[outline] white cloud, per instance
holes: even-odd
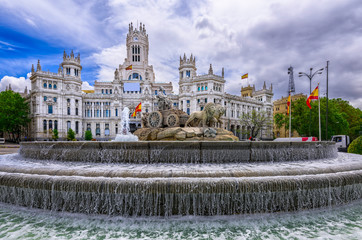
[[[83,80],[81,88],[83,90],[93,90],[94,88],[94,86],[91,86],[88,82],[84,82]]]
[[[143,1],[139,0],[129,1],[124,0],[94,1],[74,1],[68,0],[60,1],[56,4],[48,1],[7,0],[1,5],[6,11],[13,12],[14,18],[28,26],[33,23],[37,26],[28,34],[46,41],[54,39],[66,49],[72,46],[78,48],[84,58],[81,63],[99,67],[92,80],[111,81],[116,67],[121,64],[126,56],[125,38],[128,30],[128,25],[131,21],[135,27],[138,21],[145,24],[150,41],[149,64],[154,65],[157,82],[173,82],[175,92],[178,93],[178,60],[180,55],[193,53],[196,58],[198,74],[205,74],[212,62],[215,74],[221,74],[221,68],[225,67],[226,89],[228,93],[240,95],[240,87],[246,85],[246,81],[241,81],[240,76],[249,72],[250,82],[260,89],[266,80],[268,88],[273,82],[275,99],[286,95],[288,83],[287,69],[290,64],[294,67],[297,92],[309,93],[309,80],[297,78],[297,72],[325,66],[325,60],[331,60],[329,98],[341,97],[355,104],[359,102],[362,71],[360,59],[362,32],[360,25],[362,13],[362,4],[357,1],[333,1],[321,0],[317,2],[310,0],[296,2],[280,0],[267,1],[263,0],[245,1],[232,0],[218,1],[207,0],[203,1],[188,1],[166,0]],[[325,74],[320,78],[313,79],[313,84],[320,80],[322,91]],[[91,54],[83,53],[84,49],[91,50]],[[83,71],[94,71],[84,67]]]
[[[6,90],[7,86],[8,88],[10,83],[13,91],[18,92],[23,92],[26,86],[29,91],[31,88],[31,83],[30,79],[31,73],[28,73],[26,78],[24,77],[18,77],[20,78],[9,76],[4,76],[0,81],[0,92]]]

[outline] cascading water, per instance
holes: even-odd
[[[12,155],[0,158],[0,202],[8,203],[37,208],[59,211],[128,216],[212,215],[225,215],[287,211],[298,211],[348,203],[362,198],[362,158],[358,155],[337,153],[333,142],[312,143],[230,142],[50,142],[22,143],[19,155]]]
[[[119,142],[131,142],[138,141],[138,137],[130,133],[129,121],[129,117],[130,111],[128,107],[125,107],[122,112],[120,124],[120,134],[117,134],[115,139],[112,141]]]

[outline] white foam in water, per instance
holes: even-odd
[[[122,112],[121,120],[120,125],[120,134],[117,134],[115,139],[112,141],[119,142],[129,142],[138,141],[138,137],[130,133],[129,120],[129,116],[130,112],[129,108],[125,107]]]
[[[165,219],[157,217],[128,218],[64,213],[25,208],[0,203],[0,239],[71,239],[75,240],[82,239],[186,239],[196,240],[201,239],[337,239],[362,239],[362,202],[358,201],[348,205],[322,209],[293,213],[255,214],[251,215],[202,217],[184,217],[176,216]]]

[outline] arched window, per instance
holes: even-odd
[[[142,76],[140,74],[136,73],[131,73],[133,74],[129,75],[128,80],[142,80]]]
[[[52,120],[49,120],[49,129],[53,129],[53,127]]]
[[[49,88],[50,90],[52,88],[52,84],[50,82],[48,86]]]
[[[54,90],[55,89],[57,89],[57,86],[55,82],[53,85]]]
[[[54,129],[56,129],[57,131],[58,127],[58,121],[56,119],[54,122]]]
[[[44,96],[44,101],[46,101],[47,100],[47,96]]]
[[[44,82],[43,87],[46,88],[47,88],[47,84],[48,83]]]
[[[43,131],[47,131],[47,120],[43,120]]]
[[[57,102],[57,98],[55,97],[53,98],[54,102]]]
[[[71,127],[71,122],[69,121],[67,121],[67,133]]]

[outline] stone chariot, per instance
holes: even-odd
[[[172,103],[170,99],[163,93],[163,89],[160,87],[160,93],[157,97],[158,101],[158,111],[154,111],[148,114],[144,114],[142,122],[145,127],[155,128],[172,127],[184,127],[189,117],[186,113],[181,110],[176,109],[172,109]]]

